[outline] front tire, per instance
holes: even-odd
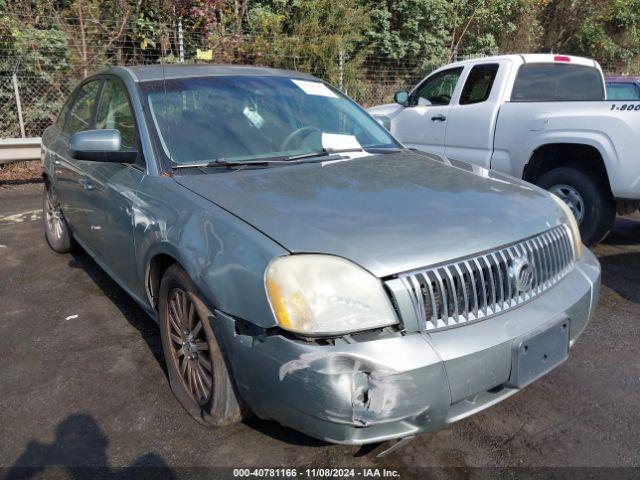
[[[551,170],[541,175],[537,182],[538,186],[546,189],[560,197],[571,209],[578,222],[583,243],[587,245],[593,245],[601,241],[607,236],[613,225],[616,213],[615,205],[607,184],[600,177],[593,173],[586,172],[580,169],[569,167],[560,167]]]
[[[242,420],[243,412],[231,376],[227,361],[214,333],[203,302],[196,286],[185,271],[176,263],[168,268],[161,282],[159,302],[159,317],[162,343],[171,389],[179,402],[195,420],[204,425],[215,426],[230,424]]]
[[[47,242],[51,249],[58,253],[68,253],[73,250],[74,242],[67,223],[63,214],[56,194],[49,182],[45,181],[43,200],[43,213],[45,237]]]

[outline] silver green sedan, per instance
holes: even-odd
[[[107,70],[84,80],[71,95],[56,123],[43,134],[45,236],[53,250],[64,253],[79,245],[159,323],[171,387],[181,405],[201,424],[220,425],[241,420],[249,412],[332,442],[358,444],[412,436],[470,416],[514,394],[564,361],[596,308],[601,272],[596,258],[582,245],[576,222],[562,201],[533,185],[474,166],[404,148],[366,112],[331,86],[307,74],[259,68],[220,66],[142,66]]]

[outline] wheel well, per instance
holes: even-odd
[[[593,146],[582,144],[556,143],[558,144],[548,144],[540,147],[534,151],[523,172],[523,179],[530,182],[535,183],[541,175],[554,168],[562,166],[576,168],[600,176],[608,181],[607,171],[602,157],[599,151]]]
[[[166,271],[173,263],[177,263],[176,259],[170,255],[166,254],[157,254],[152,258],[148,268],[146,289],[149,300],[153,308],[157,310],[158,302],[158,297],[161,281]]]

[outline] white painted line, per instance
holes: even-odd
[[[0,223],[7,223],[11,224],[20,223],[30,220],[32,221],[39,220],[42,216],[42,209],[37,209],[39,210],[35,210],[14,214],[12,215],[0,216]]]

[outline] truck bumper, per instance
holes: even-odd
[[[271,419],[314,437],[335,443],[362,444],[398,438],[433,430],[481,411],[520,391],[520,386],[513,386],[512,364],[514,344],[536,331],[543,331],[549,326],[566,323],[571,347],[582,332],[595,308],[600,288],[600,270],[598,260],[585,248],[584,256],[564,279],[536,299],[513,310],[486,320],[439,332],[421,333],[361,342],[321,345],[271,335],[262,339],[236,333],[234,318],[218,312],[214,315],[215,329],[223,335],[228,357],[240,394],[255,414],[264,419]]]

